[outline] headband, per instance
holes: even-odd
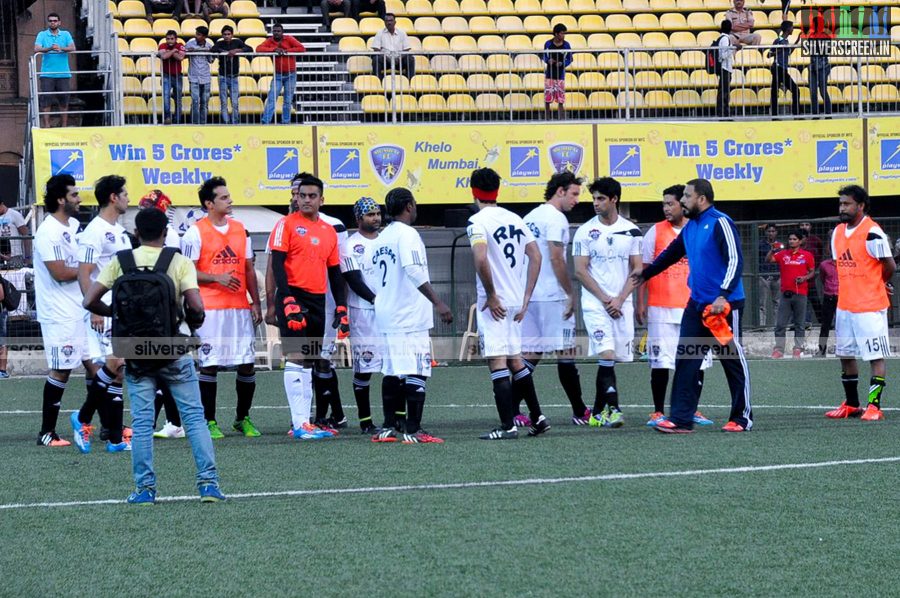
[[[484,202],[496,202],[498,196],[499,190],[488,191],[472,187],[472,191],[473,197],[478,200]]]

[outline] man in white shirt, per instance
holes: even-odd
[[[0,260],[5,261],[13,267],[21,267],[31,260],[31,239],[3,239],[16,236],[29,236],[29,231],[24,218],[17,210],[8,207],[0,200],[0,243]]]
[[[642,236],[640,230],[631,222],[617,214],[622,185],[612,177],[602,177],[595,180],[589,187],[593,200],[596,216],[577,229],[573,242],[575,275],[582,284],[581,294],[583,317],[589,338],[589,355],[598,356],[598,369],[596,381],[596,397],[588,425],[620,428],[624,423],[620,409],[614,363],[632,361],[634,332],[632,293],[635,286],[630,276],[641,272]]]
[[[569,239],[569,223],[564,213],[574,208],[580,197],[582,181],[569,171],[552,175],[545,189],[545,203],[532,210],[524,219],[535,238],[542,256],[540,275],[522,325],[524,360],[526,366],[533,371],[545,353],[556,354],[559,380],[572,406],[572,424],[587,425],[591,413],[583,401],[579,374],[575,362],[575,318],[574,291],[567,267],[566,258]]]
[[[731,80],[734,67],[734,58],[737,47],[731,37],[732,23],[727,19],[722,21],[720,28],[720,36],[718,42],[718,56],[719,66],[718,73],[719,77],[716,104],[716,116],[723,117],[730,117],[730,96]]]
[[[52,176],[47,182],[43,201],[47,215],[36,232],[34,246],[35,256],[34,263],[37,318],[41,325],[45,354],[49,370],[43,391],[42,424],[36,444],[51,447],[64,447],[72,444],[58,436],[56,429],[61,400],[72,370],[81,362],[89,364],[81,306],[82,294],[78,284],[78,252],[76,236],[80,225],[76,218],[81,200],[73,176],[66,174]]]
[[[489,167],[474,171],[470,177],[472,192],[478,212],[470,218],[467,233],[472,249],[476,273],[477,301],[476,313],[481,351],[488,362],[496,404],[501,426],[479,438],[486,440],[517,439],[518,432],[514,417],[517,411],[514,396],[526,400],[532,421],[528,436],[538,436],[551,428],[541,411],[530,370],[522,360],[522,322],[536,284],[542,260],[539,248],[525,222],[517,215],[496,205],[501,177]]]
[[[451,310],[438,296],[430,283],[425,247],[419,234],[412,226],[416,218],[416,204],[413,194],[406,188],[395,188],[388,193],[385,201],[386,213],[393,220],[379,235],[372,248],[373,262],[381,276],[374,303],[376,324],[384,340],[384,358],[382,368],[388,395],[384,400],[392,402],[396,417],[395,428],[384,429],[372,438],[374,442],[395,442],[399,440],[406,444],[427,443],[440,443],[444,441],[421,429],[427,379],[431,374],[431,353],[429,332],[434,325],[432,306],[436,309],[443,322],[450,323],[453,319]]]
[[[384,18],[385,28],[378,32],[373,39],[372,47],[374,51],[380,52],[385,56],[375,57],[373,63],[374,73],[380,80],[387,66],[395,70],[402,70],[410,80],[415,75],[415,60],[413,55],[409,53],[412,47],[405,32],[396,28],[396,16],[392,13],[387,13]]]
[[[99,410],[102,427],[101,438],[108,435],[107,452],[130,451],[130,432],[123,437],[123,391],[124,361],[113,354],[111,345],[112,323],[110,319],[83,310],[87,347],[92,366],[87,371],[88,396],[80,410],[71,414],[70,421],[73,428],[75,445],[84,453],[90,452],[92,428],[91,423],[95,411]],[[82,294],[86,293],[101,271],[119,251],[132,249],[131,240],[118,220],[127,211],[129,199],[125,178],[117,175],[107,175],[94,182],[94,191],[100,212],[78,236],[78,281]],[[101,300],[108,306],[111,301],[111,293],[107,293]]]

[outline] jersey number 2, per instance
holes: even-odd
[[[380,262],[379,260],[379,267],[381,268],[382,272],[382,282],[381,280],[382,288],[386,286],[387,264],[385,260],[381,260]]]

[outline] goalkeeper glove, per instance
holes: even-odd
[[[288,329],[294,331],[302,331],[307,325],[305,318],[306,310],[301,307],[293,296],[288,296],[283,300],[284,312],[287,322]]]
[[[333,327],[337,329],[337,338],[342,340],[348,338],[350,332],[349,319],[347,309],[345,306],[339,306],[335,308]]]

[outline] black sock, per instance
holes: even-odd
[[[407,376],[404,385],[404,394],[406,399],[407,407],[406,426],[405,431],[410,434],[414,434],[420,430],[423,413],[426,394],[426,378],[418,376]]]
[[[880,409],[881,407],[881,398],[885,385],[886,385],[884,377],[876,376],[872,376],[870,382],[870,387],[868,395],[868,403],[874,405]]]
[[[593,412],[594,415],[599,415],[607,405],[611,408],[618,408],[618,397],[616,383],[616,377],[614,367],[615,362],[612,360],[599,360],[596,381],[596,397]]]
[[[332,416],[337,423],[346,418],[342,408],[338,376],[334,367],[331,367],[330,373],[330,377],[326,379],[328,384],[329,394],[329,402],[331,409]]]
[[[510,430],[514,427],[513,419],[516,414],[516,405],[514,400],[509,370],[505,368],[504,369],[496,370],[490,372],[493,387],[493,391],[498,414],[501,424],[502,430]]]
[[[255,372],[248,375],[243,375],[238,373],[236,377],[235,388],[237,397],[236,418],[237,421],[243,421],[244,418],[249,416],[249,412],[252,404],[256,388],[256,381]]]
[[[842,374],[841,377],[842,384],[845,392],[845,401],[848,406],[853,407],[859,407],[858,382],[858,375],[854,375]]]
[[[382,381],[382,401],[384,421],[382,426],[385,428],[398,427],[397,414],[398,406],[401,411],[405,412],[405,400],[402,395],[403,389],[403,385],[399,377],[385,375]],[[399,401],[403,401],[402,406]]]
[[[96,393],[94,389],[94,378],[85,376],[86,395],[85,400],[80,409],[78,415],[78,420],[82,423],[90,424],[98,407]]]
[[[579,373],[574,360],[562,359],[557,362],[558,377],[572,407],[573,413],[576,417],[582,417],[587,409],[583,399]]]
[[[512,374],[512,387],[513,395],[521,400],[524,400],[529,410],[529,417],[535,424],[542,414],[541,408],[538,400],[531,373],[529,369],[526,367],[521,370]]]
[[[66,383],[53,379],[48,376],[45,382],[43,393],[42,420],[40,435],[42,436],[47,433],[54,431],[56,426],[60,409],[61,399],[64,393],[66,387]]]
[[[697,378],[697,387],[698,385],[697,393],[698,399],[702,395],[702,391],[705,377],[705,373],[702,369],[698,371]]]
[[[217,378],[216,374],[208,374],[200,373],[198,376],[201,400],[204,410],[204,416],[206,421],[214,421],[216,417]]]
[[[372,419],[370,401],[370,389],[371,373],[355,373],[352,381],[354,396],[358,410],[358,418],[361,426],[365,426],[368,422],[370,423]]]
[[[124,414],[123,390],[121,385],[114,382],[108,386],[106,394],[106,401],[107,405],[106,410],[107,428],[109,431],[109,442],[113,444],[118,444],[122,442],[122,438]]]
[[[175,426],[180,427],[182,426],[180,415],[177,405],[168,387],[164,385],[160,385],[160,390],[162,393],[162,400],[166,415],[166,420]]]
[[[666,393],[669,377],[669,370],[664,368],[653,368],[651,371],[651,389],[655,412],[665,413],[665,401]]]
[[[95,400],[101,425],[102,428],[111,429],[115,426],[109,422],[109,417],[106,411],[109,407],[110,403],[108,395],[110,387],[116,385],[115,378],[117,376],[104,365],[95,375],[92,392],[95,393]],[[122,385],[118,384],[120,390]]]
[[[323,372],[313,368],[313,383],[315,398],[315,414],[314,419],[317,421],[327,418],[331,392],[328,377],[331,371]]]

